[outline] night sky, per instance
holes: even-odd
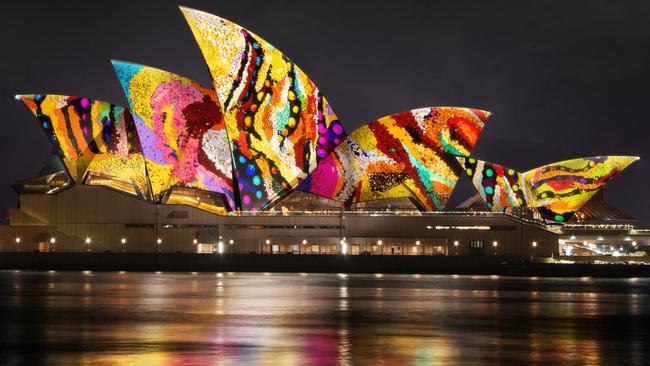
[[[110,62],[112,58],[146,64],[180,74],[209,86],[209,75],[197,45],[177,5],[184,5],[219,15],[252,30],[285,53],[315,81],[349,131],[375,118],[418,107],[448,105],[487,109],[495,113],[488,122],[474,152],[476,157],[524,171],[554,161],[594,155],[639,155],[642,159],[612,181],[606,189],[606,200],[640,220],[639,226],[650,226],[650,196],[645,191],[650,181],[650,50],[650,2],[646,0],[616,2],[599,0],[511,2],[473,1],[259,1],[33,1],[6,1],[0,14],[1,59],[0,64],[0,105],[4,114],[0,145],[0,211],[16,206],[16,195],[9,185],[35,175],[45,163],[52,148],[29,111],[13,98],[16,93],[54,93],[87,96],[127,105]],[[474,193],[471,183],[463,176],[450,202],[454,206]]]

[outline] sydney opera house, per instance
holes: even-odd
[[[78,251],[220,253],[414,255],[500,255],[526,258],[611,250],[630,253],[649,242],[650,233],[636,228],[633,219],[602,201],[602,186],[639,158],[627,156],[601,156],[566,160],[522,172],[473,156],[472,151],[491,113],[481,109],[457,107],[425,107],[386,116],[349,130],[311,79],[283,53],[252,32],[217,16],[187,8],[181,8],[206,62],[214,85],[205,86],[170,72],[130,62],[112,61],[129,107],[86,97],[44,94],[18,95],[51,141],[54,155],[37,176],[17,183],[18,206],[9,210],[9,225],[0,226],[0,251]],[[478,193],[456,208],[447,204],[459,179],[470,179]]]

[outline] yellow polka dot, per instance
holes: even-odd
[[[290,128],[294,128],[296,124],[296,122],[295,118],[291,117],[288,120],[288,125]]]
[[[518,191],[519,189],[518,185],[516,184],[515,183],[512,187],[513,191]]]
[[[263,98],[264,96],[264,93],[262,92],[258,92],[257,97],[257,98],[260,102]]]
[[[282,134],[283,136],[287,136],[288,135],[288,131],[286,128],[282,130]]]
[[[296,104],[296,106],[293,106],[292,109],[293,113],[297,113],[299,112],[299,108]]]
[[[470,176],[472,175],[472,170],[470,169],[466,169],[466,173]]]
[[[251,116],[246,116],[244,120],[245,126],[247,127],[251,127],[252,121],[252,120]]]
[[[267,88],[271,86],[271,84],[269,80],[265,80],[264,84]]]
[[[295,100],[296,96],[294,92],[293,91],[289,91],[288,94],[288,99],[291,101]]]
[[[516,172],[512,169],[509,169],[508,172],[509,175],[514,175],[515,173]]]
[[[470,158],[469,161],[470,164],[472,164],[476,163],[476,160],[474,158]]]

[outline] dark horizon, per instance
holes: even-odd
[[[551,162],[593,155],[636,155],[642,158],[608,185],[605,200],[639,220],[638,226],[650,226],[650,199],[641,190],[650,179],[648,125],[643,123],[643,108],[650,99],[650,24],[650,3],[637,1],[620,4],[598,1],[573,1],[560,4],[477,4],[467,1],[448,3],[388,2],[363,4],[329,1],[327,7],[313,3],[276,2],[272,8],[260,0],[248,3],[203,1],[159,2],[98,1],[90,5],[79,1],[60,3],[35,1],[9,3],[0,17],[5,52],[0,71],[0,102],[8,114],[0,145],[5,166],[0,179],[0,212],[16,205],[16,196],[10,185],[35,175],[48,159],[52,147],[22,103],[12,100],[15,93],[55,93],[87,96],[127,105],[109,60],[119,59],[162,68],[210,86],[210,80],[202,56],[177,6],[183,5],[216,14],[252,30],[294,60],[315,82],[333,106],[349,132],[372,119],[413,108],[437,105],[452,105],[486,109],[493,112],[472,154],[476,157],[524,171]],[[461,177],[449,207],[453,207],[475,193],[468,179]]]

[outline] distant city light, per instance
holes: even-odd
[[[537,242],[535,241],[532,242],[532,247],[537,247]]]
[[[267,238],[265,242],[268,246],[270,244],[270,240],[268,239]]]
[[[302,242],[303,245],[307,244],[307,240],[305,239],[303,239]]]
[[[341,240],[341,254],[346,255],[347,255],[348,251],[348,247],[346,242],[344,241],[346,240]]]
[[[126,244],[127,240],[126,238],[121,238],[121,244]]]
[[[459,244],[459,243],[457,240],[453,242],[453,245],[457,247]]]
[[[222,241],[219,241],[218,244],[218,254],[223,254],[224,250],[224,245]]]
[[[418,246],[422,245],[421,244],[421,243],[418,239],[416,242],[417,247]]]
[[[20,237],[16,237],[15,240],[16,243],[20,243],[21,242],[21,238]]]
[[[162,243],[162,239],[160,238],[158,238],[156,242],[158,243],[156,244],[161,244]]]
[[[635,241],[633,241],[632,244],[632,246],[636,247],[637,246],[637,242]]]
[[[498,246],[498,242],[496,241],[497,240],[493,241],[492,245],[494,246],[492,247],[497,247]]]
[[[229,242],[230,245],[234,244],[234,240],[232,239],[230,239]]]
[[[571,235],[570,238],[570,240],[575,240],[576,238],[576,236],[575,235]]]
[[[377,243],[377,245],[381,246],[383,244],[382,240],[378,240]]]
[[[56,238],[52,237],[50,239],[50,243],[54,244],[56,242]]]
[[[193,244],[197,244],[198,242],[199,241],[195,238],[194,240],[193,238]]]
[[[85,243],[88,244],[92,243],[91,242],[91,238],[90,237],[86,237],[85,239]]]

